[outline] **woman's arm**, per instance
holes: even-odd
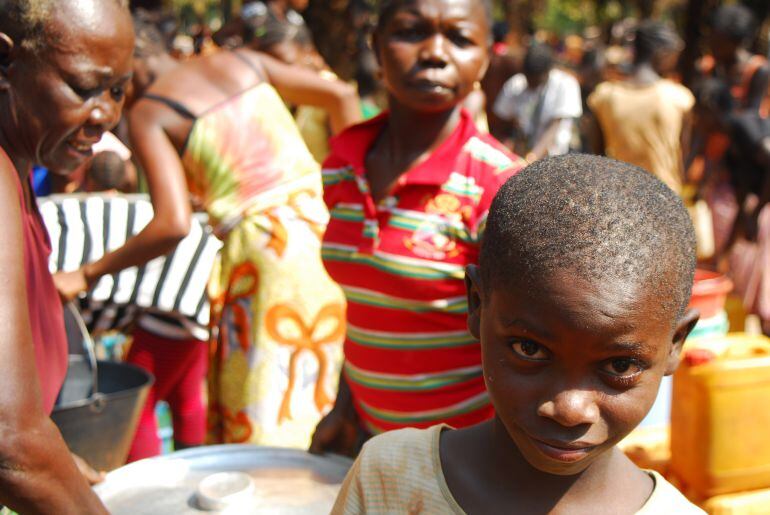
[[[138,266],[169,252],[188,234],[190,229],[191,207],[182,164],[176,149],[164,129],[164,124],[171,123],[177,115],[164,106],[158,106],[147,101],[139,101],[129,114],[130,132],[134,152],[146,175],[154,213],[153,218],[143,230],[127,240],[123,246],[105,255],[99,260],[85,265],[77,271],[66,273],[59,273],[54,276],[57,288],[64,299],[69,300],[92,285],[103,275],[114,273],[132,266]]]
[[[3,371],[0,375],[0,502],[20,513],[107,513],[78,470],[58,430],[43,410],[31,333],[24,271],[22,220],[14,170],[0,162],[0,235],[0,311],[0,361],[3,365]]]
[[[310,105],[323,108],[329,113],[331,128],[334,134],[361,120],[361,116],[358,98],[355,88],[339,80],[328,80],[320,77],[318,73],[296,66],[287,65],[267,55],[259,54],[259,60],[270,82],[285,101],[297,105]]]

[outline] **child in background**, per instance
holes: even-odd
[[[487,210],[500,185],[521,167],[521,162],[492,137],[481,133],[461,105],[486,70],[491,42],[489,3],[481,0],[389,0],[380,3],[379,21],[372,40],[388,94],[390,111],[346,130],[331,142],[332,152],[323,167],[325,198],[331,217],[323,242],[323,261],[331,277],[341,285],[348,301],[344,372],[334,409],[318,424],[310,451],[356,452],[357,437],[405,427],[427,427],[441,422],[466,427],[493,416],[482,377],[480,348],[477,339],[467,331],[463,276],[465,265],[476,263]]]
[[[659,180],[636,166],[596,156],[572,155],[540,160],[506,182],[490,207],[479,265],[467,267],[470,332],[481,341],[484,377],[496,413],[492,420],[458,431],[441,424],[426,430],[406,429],[378,436],[366,444],[342,487],[333,513],[498,513],[702,514],[659,474],[638,469],[615,445],[640,423],[655,400],[662,377],[675,372],[683,342],[698,319],[697,311],[687,310],[695,268],[695,238],[688,214],[679,198]]]

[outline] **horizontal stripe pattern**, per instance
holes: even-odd
[[[341,286],[349,303],[362,304],[379,307],[420,313],[433,312],[440,312],[460,314],[467,312],[467,300],[465,296],[442,299],[423,301],[387,295],[377,291],[349,286]]]
[[[488,136],[479,134],[466,112],[456,130],[432,156],[403,175],[383,199],[372,199],[366,177],[364,153],[378,136],[387,117],[380,118],[349,129],[336,138],[324,170],[325,197],[331,218],[322,246],[322,256],[330,276],[340,284],[348,301],[345,372],[361,421],[373,431],[448,422],[459,428],[487,419],[492,412],[484,385],[479,344],[467,331],[467,300],[464,282],[466,265],[477,262],[479,249],[479,228],[497,189],[515,171],[517,159]]]
[[[488,393],[485,391],[459,403],[450,406],[428,410],[410,412],[393,410],[379,409],[372,406],[364,402],[358,403],[367,414],[381,420],[388,422],[407,426],[425,422],[436,423],[466,414],[489,406],[490,403]]]
[[[403,257],[392,254],[380,252],[373,254],[366,254],[359,252],[357,247],[336,244],[324,242],[322,249],[322,256],[325,261],[338,261],[369,266],[378,270],[403,277],[418,279],[450,279],[463,280],[465,275],[464,266]]]
[[[349,323],[347,327],[347,336],[350,341],[358,345],[366,347],[385,349],[416,350],[451,348],[478,344],[477,340],[470,335],[467,330],[439,332],[423,332],[401,333],[373,330],[369,330],[355,326]]]

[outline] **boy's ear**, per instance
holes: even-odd
[[[699,320],[700,314],[698,310],[690,308],[685,313],[678,321],[668,358],[666,366],[665,375],[670,375],[674,373],[679,365],[682,348],[686,339]]]
[[[480,271],[478,266],[471,264],[466,267],[465,272],[465,278],[468,308],[468,330],[475,339],[480,340],[480,315],[482,300],[481,296],[482,288]]]
[[[15,45],[12,38],[4,32],[0,32],[0,89],[6,89],[8,86],[8,71],[14,58],[15,52],[14,53]]]

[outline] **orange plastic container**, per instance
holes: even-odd
[[[768,515],[770,512],[770,489],[764,489],[755,491],[732,494],[728,494],[714,497],[703,503],[703,509],[710,515]]]
[[[728,293],[733,289],[733,285],[730,279],[719,273],[698,269],[695,273],[695,277],[689,307],[698,309],[700,312],[701,319],[706,319],[716,316],[724,309]]]
[[[673,385],[671,423],[671,456],[670,471],[682,482],[682,489],[689,497],[704,499],[718,495],[770,487],[770,339],[760,336],[735,334],[700,342],[688,342],[685,358],[674,376]]]

